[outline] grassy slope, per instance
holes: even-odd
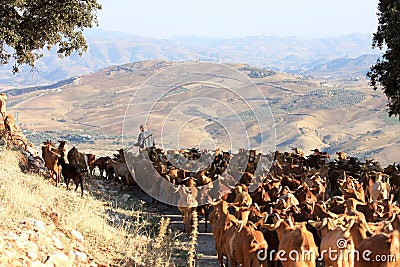
[[[101,195],[102,191],[97,191],[93,183],[88,191],[93,193],[85,194],[83,198],[79,197],[80,194],[73,191],[67,191],[62,187],[55,187],[53,183],[41,176],[22,173],[18,165],[19,152],[0,149],[0,222],[0,232],[14,222],[36,219],[44,221],[47,227],[56,228],[65,234],[61,240],[64,244],[66,252],[73,242],[69,242],[69,233],[73,230],[77,230],[84,235],[87,255],[96,262],[106,265],[122,265],[129,262],[139,264],[136,266],[168,266],[172,264],[170,244],[174,233],[168,229],[168,221],[154,217],[140,210],[143,204],[138,203],[133,199],[123,203],[116,197]],[[39,258],[46,259],[46,255],[40,255]],[[104,201],[107,197],[111,201]],[[38,244],[40,248],[44,244]],[[41,250],[40,254],[46,253]]]

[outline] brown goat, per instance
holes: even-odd
[[[46,168],[49,170],[51,176],[54,180],[54,174],[55,176],[56,186],[57,186],[61,176],[61,168],[58,164],[58,159],[60,155],[56,154],[55,152],[51,151],[51,147],[50,144],[48,144],[42,146],[42,157],[45,163]]]
[[[9,135],[10,139],[13,140],[13,134],[15,126],[15,122],[13,116],[9,114],[9,115],[6,116],[4,120],[4,126]]]

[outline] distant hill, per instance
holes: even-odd
[[[371,54],[367,55],[363,55],[359,57],[355,58],[344,57],[335,59],[326,63],[321,64],[314,67],[304,72],[305,74],[309,74],[319,76],[324,76],[325,78],[336,77],[356,77],[365,76],[367,71],[368,71],[370,66],[375,63],[377,59],[377,55]]]
[[[7,104],[9,112],[18,115],[20,127],[30,141],[39,144],[47,139],[58,140],[67,139],[71,146],[78,144],[83,151],[94,151],[100,155],[113,153],[122,146],[121,137],[122,132],[125,140],[136,140],[139,125],[145,121],[149,110],[153,110],[149,127],[159,141],[173,140],[176,129],[187,126],[180,136],[182,142],[192,145],[199,144],[199,140],[225,140],[223,134],[213,120],[190,120],[195,117],[219,118],[215,121],[232,122],[229,135],[242,137],[241,126],[235,123],[236,114],[245,122],[252,147],[258,147],[261,141],[252,113],[246,105],[240,105],[237,96],[199,84],[185,85],[168,94],[160,84],[169,84],[170,75],[162,76],[156,86],[144,90],[145,96],[138,97],[137,91],[152,76],[179,64],[172,62],[159,60],[138,62],[110,67],[97,72],[61,82],[52,86],[32,87],[22,90],[7,91],[9,98]],[[265,99],[269,103],[274,119],[273,127],[270,119],[262,123],[276,130],[276,138],[268,131],[263,132],[264,145],[276,145],[277,150],[288,151],[294,147],[301,147],[308,155],[311,149],[318,148],[329,152],[333,156],[336,151],[343,151],[360,159],[372,158],[384,164],[400,162],[398,134],[400,130],[398,119],[388,117],[386,109],[387,98],[382,92],[373,90],[364,79],[343,79],[327,80],[323,78],[289,74],[242,64],[229,64],[232,68],[249,77],[258,87],[266,98],[260,98],[246,86],[242,87],[244,98],[249,105],[255,106],[254,113],[263,118],[269,118],[265,103]],[[329,62],[324,65],[326,70],[339,69],[351,69],[365,59],[361,57],[354,60],[346,58]],[[217,84],[222,81],[229,82],[231,73],[226,71],[207,76],[210,84]],[[187,100],[195,98],[197,90],[203,90],[201,96],[211,100],[201,107]],[[235,103],[238,111],[233,114],[227,113],[220,101],[210,101],[214,99],[223,100],[228,104]],[[198,81],[199,72],[184,76],[187,81]],[[133,112],[127,112],[127,107],[134,104]],[[124,125],[131,125],[127,132],[123,131]],[[323,69],[322,63],[315,71]],[[197,129],[194,135],[190,129]],[[136,100],[129,104],[133,96]],[[160,102],[160,94],[164,95]]]
[[[269,69],[301,74],[325,76],[329,77],[338,76],[342,77],[349,74],[364,77],[370,66],[375,62],[379,51],[371,50],[371,36],[367,34],[352,34],[336,37],[316,39],[306,39],[297,37],[253,36],[227,39],[192,37],[165,39],[157,39],[101,30],[87,30],[86,35],[89,45],[88,51],[82,58],[75,54],[62,60],[57,58],[55,50],[44,51],[45,56],[38,61],[36,69],[31,73],[29,67],[24,67],[19,75],[11,75],[11,65],[0,67],[0,92],[9,86],[20,87],[48,84],[71,77],[92,73],[108,66],[124,64],[144,60],[159,59],[173,61],[185,61],[198,60],[214,62],[239,62]],[[332,64],[337,60],[345,60],[349,61],[348,69]]]

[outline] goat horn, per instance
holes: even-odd
[[[269,208],[269,214],[272,214],[273,210],[273,207],[271,205]]]
[[[215,206],[219,204],[222,200],[216,200],[218,201],[212,200],[214,201],[209,201],[211,202],[207,203],[213,206]]]
[[[351,229],[353,226],[355,222],[353,219],[351,220],[350,220],[349,224],[348,229]]]
[[[244,221],[239,220],[238,223],[239,223],[239,227],[238,231],[239,233],[242,229],[244,225],[243,222]]]
[[[257,229],[257,227],[252,221],[248,221],[248,224],[252,225],[250,226],[253,227],[255,229]]]
[[[175,191],[173,192],[175,193],[179,191],[181,187],[181,185],[178,185]]]
[[[391,223],[395,220],[397,215],[396,212],[393,212],[393,214],[390,220],[390,224]]]
[[[268,212],[265,216],[263,223],[266,224],[267,221],[269,217],[269,216]]]

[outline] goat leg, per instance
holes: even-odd
[[[207,234],[208,230],[208,223],[210,208],[208,207],[204,207],[204,211],[205,215],[204,214],[205,220],[205,231]]]

